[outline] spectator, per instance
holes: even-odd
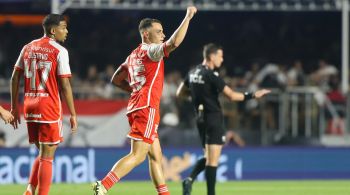
[[[285,70],[285,66],[286,65],[269,63],[259,71],[257,75],[255,80],[259,85],[260,87],[271,88],[284,89],[287,85],[287,78]]]
[[[344,120],[346,109],[345,111],[346,105],[346,97],[344,96],[339,88],[339,76],[337,75],[333,75],[329,77],[329,85],[330,89],[327,93],[327,96],[330,101],[335,109],[335,113],[327,112],[326,118],[327,116],[327,126],[326,133],[331,134],[343,135],[345,132],[345,125]]]
[[[338,70],[334,65],[328,64],[326,60],[322,59],[320,60],[319,61],[318,66],[319,68],[314,72],[310,75],[311,79],[313,82],[315,84],[320,87],[323,91],[327,91],[330,89],[329,82],[330,77],[338,74]]]
[[[99,80],[103,81],[102,86],[100,89],[99,93],[101,94],[102,98],[107,99],[111,99],[113,96],[113,94],[115,87],[111,84],[110,77],[111,79],[115,71],[115,68],[113,64],[108,64],[105,69],[103,73],[98,77],[100,78]]]
[[[305,74],[303,69],[303,65],[301,61],[300,60],[296,60],[293,64],[293,66],[288,70],[287,75],[288,82],[288,86],[301,86],[305,84]]]

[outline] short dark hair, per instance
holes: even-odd
[[[58,26],[61,21],[65,21],[65,17],[63,15],[57,14],[50,14],[48,15],[43,19],[42,24],[45,34],[50,34],[50,31],[52,27],[57,26]]]
[[[139,24],[139,32],[141,32],[146,29],[151,27],[153,23],[157,23],[161,24],[161,21],[157,19],[149,18],[145,18],[141,20]]]
[[[204,45],[203,52],[203,56],[205,59],[209,59],[209,56],[214,53],[215,53],[219,50],[222,50],[223,49],[222,46],[212,43],[211,43]]]

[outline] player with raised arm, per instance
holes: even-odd
[[[125,62],[119,66],[112,79],[112,83],[124,90],[131,93],[127,109],[127,115],[131,129],[128,135],[131,140],[131,152],[115,163],[112,169],[102,180],[93,184],[93,190],[95,195],[104,195],[117,182],[135,167],[144,161],[148,155],[150,175],[152,180],[159,195],[166,195],[170,194],[165,183],[162,167],[162,153],[157,131],[160,119],[159,112],[159,108],[163,85],[164,77],[164,66],[163,57],[166,57],[180,45],[184,39],[191,19],[197,11],[196,7],[190,6],[187,10],[186,14],[181,24],[169,39],[163,43],[165,37],[160,20],[147,18],[140,21],[139,30],[142,39],[142,43],[127,57]]]
[[[17,130],[20,119],[18,103],[19,85],[21,77],[24,76],[24,100],[23,104],[24,118],[27,124],[29,138],[29,142],[36,145],[39,150],[39,154],[33,163],[28,185],[24,195],[34,195],[36,190],[38,195],[48,195],[52,179],[52,165],[56,149],[59,143],[63,141],[62,124],[62,108],[60,96],[60,88],[68,106],[70,113],[71,132],[74,133],[77,129],[77,121],[72,92],[69,78],[71,77],[68,52],[59,42],[65,42],[68,33],[67,24],[64,16],[56,14],[48,14],[43,21],[44,36],[31,42],[24,46],[15,65],[11,80],[11,109],[14,119],[11,123]]]

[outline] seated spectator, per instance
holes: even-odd
[[[179,113],[178,108],[175,102],[176,102],[176,91],[178,86],[181,81],[181,75],[179,72],[175,71],[165,75],[163,90],[161,101],[161,108],[160,106],[161,111],[162,125],[173,126],[177,125],[179,120],[179,116],[178,115]],[[170,121],[168,120],[172,118],[175,120]],[[167,118],[164,117],[167,116]]]
[[[88,67],[88,71],[85,79],[83,82],[83,88],[87,93],[85,98],[90,99],[99,99],[103,98],[103,93],[104,93],[102,89],[103,84],[103,80],[99,77],[98,72],[97,65],[93,64]]]
[[[315,72],[311,73],[310,78],[313,83],[318,86],[324,91],[328,91],[330,89],[329,82],[329,78],[334,75],[336,75],[338,74],[338,70],[334,65],[328,64],[326,60],[322,59],[320,59],[318,65],[319,67]]]
[[[329,85],[330,89],[327,93],[327,96],[330,101],[335,109],[335,113],[327,112],[326,114],[327,122],[327,126],[326,133],[328,134],[332,134],[343,135],[345,132],[345,122],[344,122],[346,103],[346,98],[342,93],[339,88],[339,82],[340,84],[339,78],[337,75],[333,75],[329,77]]]
[[[112,64],[108,64],[105,68],[104,72],[100,73],[99,78],[102,82],[103,81],[100,91],[101,95],[104,99],[109,99],[113,98],[113,93],[115,89],[115,88],[110,81],[117,67],[118,66],[116,66]]]
[[[291,68],[288,70],[287,75],[288,82],[288,86],[303,86],[305,83],[305,74],[303,69],[303,65],[301,61],[300,60],[296,60]]]
[[[255,81],[260,84],[258,85],[263,88],[274,88],[283,89],[286,87],[287,83],[287,78],[285,70],[285,66],[281,64],[276,64],[270,63],[266,65],[258,72]]]
[[[257,75],[255,81],[258,85],[260,88],[264,88],[277,89],[283,90],[286,88],[287,84],[287,78],[285,68],[285,66],[281,64],[277,64],[269,63],[262,68]],[[277,126],[276,117],[277,119],[278,113],[278,102],[276,101],[268,101],[265,105],[264,112],[266,113],[262,116],[266,118],[265,119],[267,124],[267,128],[272,130],[276,130]]]

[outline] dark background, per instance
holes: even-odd
[[[299,59],[303,61],[306,74],[316,69],[318,59],[325,59],[340,69],[341,49],[341,17],[340,12],[233,12],[202,11],[200,10],[192,21],[186,38],[182,45],[171,56],[166,63],[166,73],[179,69],[183,75],[191,66],[200,63],[202,59],[201,49],[204,44],[210,42],[221,44],[224,48],[224,63],[230,76],[242,75],[250,66],[254,62],[265,64],[269,62],[284,64],[289,67],[295,59]],[[73,72],[83,78],[89,65],[96,64],[99,70],[103,70],[106,65],[111,63],[118,66],[125,58],[141,41],[137,30],[139,21],[145,17],[157,18],[162,21],[165,34],[169,38],[185,16],[185,11],[153,11],[125,10],[80,10],[68,9],[64,14],[69,17],[69,38],[64,44],[70,52],[71,67]],[[32,40],[42,36],[42,30],[40,26],[14,26],[10,23],[0,24],[0,48],[4,54],[0,62],[0,76],[9,78],[12,68],[23,45]],[[30,1],[21,1],[21,3],[3,3],[7,1],[0,1],[0,14],[12,14],[25,13],[46,15],[51,11],[48,1],[40,0],[34,3]]]

